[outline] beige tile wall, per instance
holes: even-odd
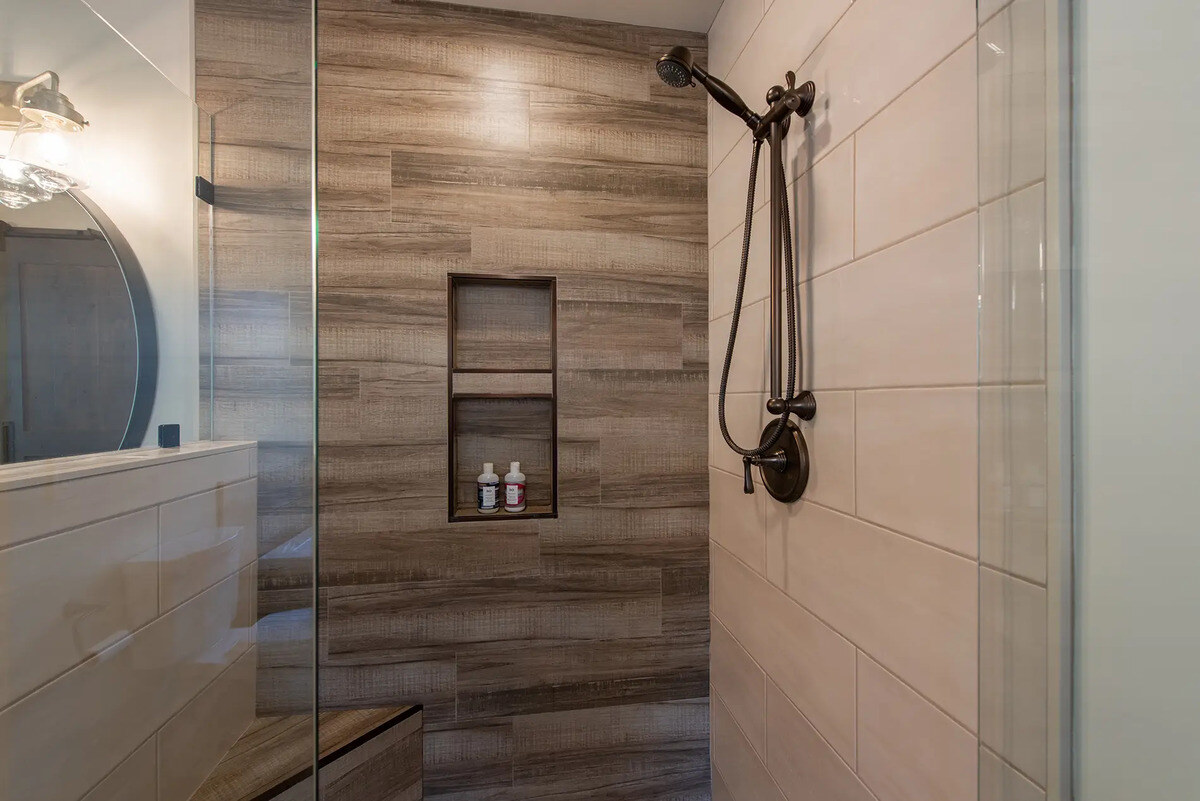
[[[255,707],[256,478],[257,448],[251,443],[195,443],[172,451],[143,451],[41,463],[0,472],[0,514],[6,547],[0,548],[0,729],[0,797],[46,801],[185,801],[253,719]]]
[[[711,467],[713,756],[714,798],[865,801],[968,801],[979,797],[981,735],[991,799],[1021,799],[1039,776],[1033,766],[1014,770],[1012,760],[1037,762],[1040,696],[1023,692],[1041,667],[1036,628],[1017,643],[1004,622],[1021,615],[1027,633],[1045,593],[996,567],[985,580],[983,706],[980,712],[980,205],[980,53],[975,0],[726,0],[709,36],[712,69],[755,105],[788,68],[818,84],[818,101],[805,129],[794,125],[787,146],[800,264],[806,383],[818,396],[818,417],[805,428],[815,469],[804,501],[784,507],[760,491],[741,495],[740,461],[722,442],[712,397]],[[715,392],[728,332],[741,245],[750,138],[740,120],[710,107],[710,389]],[[1010,231],[1040,231],[1038,198],[1031,192],[984,211],[986,244],[996,261],[1013,255],[1013,266],[997,277],[984,322],[995,317],[1013,342],[990,341],[989,362],[1011,366],[1012,342],[1036,345],[1037,251]],[[727,412],[734,436],[747,445],[764,424],[767,256],[765,193],[759,192],[751,269]],[[983,497],[984,516],[1005,541],[984,544],[983,553],[1037,576],[1037,536],[1008,525],[1010,505],[1001,486]],[[1026,186],[1040,167],[1029,147],[1021,147],[1012,171],[990,170],[983,201]],[[1032,498],[1038,483],[1035,453],[1014,466],[981,468],[987,479],[1016,475]],[[1038,398],[1018,393],[991,402],[1036,420]],[[984,115],[983,141],[998,146],[1007,122]],[[1010,429],[999,427],[983,447],[1011,450]],[[1022,380],[1038,376],[1036,358],[1022,355],[1015,363]],[[1014,313],[997,294],[1014,285],[1023,301]],[[1036,62],[1038,54],[1019,52],[1018,64]],[[1007,26],[1005,46],[1021,34]]]

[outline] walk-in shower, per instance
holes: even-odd
[[[811,421],[816,413],[815,397],[807,390],[796,391],[798,380],[803,383],[803,362],[797,306],[797,287],[790,212],[783,158],[783,141],[789,132],[792,113],[802,118],[810,112],[815,98],[815,86],[811,81],[795,87],[796,75],[791,71],[786,72],[786,88],[776,84],[765,94],[769,109],[763,116],[753,112],[732,88],[694,63],[692,54],[687,47],[673,47],[657,61],[657,73],[670,86],[681,88],[700,82],[719,105],[742,119],[754,134],[739,275],[722,373],[717,406],[721,432],[726,444],[743,458],[744,493],[754,493],[752,466],[758,466],[766,490],[780,502],[791,503],[801,499],[809,479],[809,455],[805,437],[793,417]],[[771,246],[769,328],[770,393],[766,409],[777,418],[765,425],[757,447],[748,448],[738,445],[729,432],[726,417],[726,397],[747,277],[759,160],[764,142],[769,142]],[[780,307],[786,297],[788,362],[786,393],[781,380],[783,324]]]

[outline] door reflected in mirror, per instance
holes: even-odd
[[[0,380],[0,464],[117,450],[141,446],[153,401],[157,359],[153,312],[144,276],[130,248],[100,210],[82,193],[74,192],[18,210],[0,209]]]

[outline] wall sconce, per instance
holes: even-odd
[[[50,199],[53,195],[80,186],[76,156],[76,137],[88,123],[64,94],[59,91],[59,77],[55,72],[47,71],[24,83],[0,82],[0,135],[15,130],[6,147],[0,148],[0,204],[16,209]]]

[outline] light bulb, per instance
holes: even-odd
[[[29,165],[28,178],[45,190],[53,193],[62,192],[79,185],[75,142],[72,134],[25,124],[19,129],[9,152],[10,159]]]

